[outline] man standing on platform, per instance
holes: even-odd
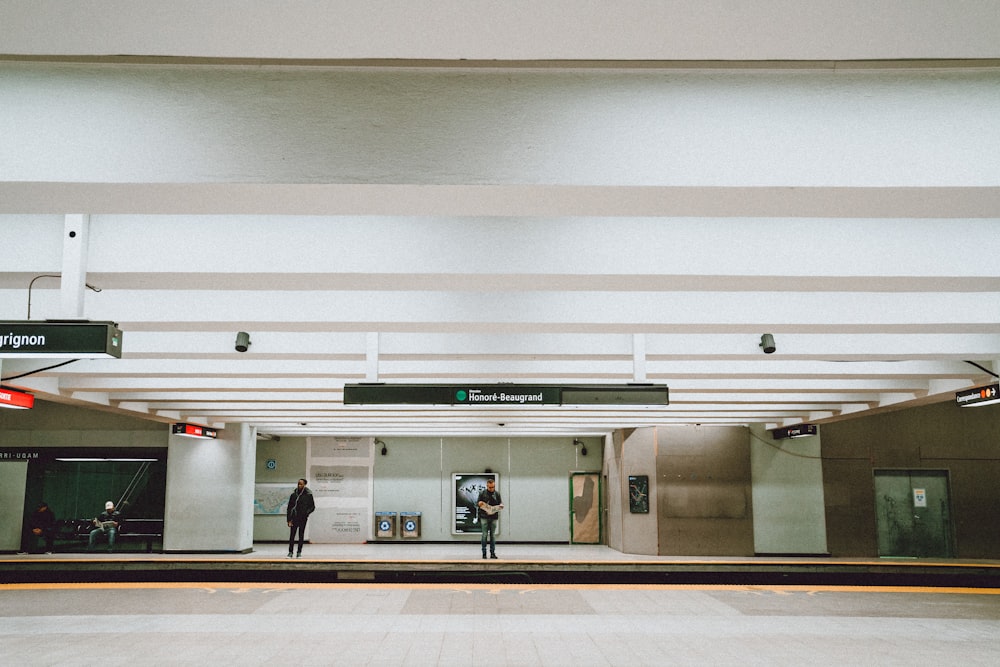
[[[487,559],[487,540],[489,543],[490,558],[496,559],[495,546],[495,532],[499,511],[504,507],[501,494],[495,489],[495,479],[488,479],[486,485],[486,489],[480,492],[477,501],[478,513],[481,529],[481,536],[482,558]]]
[[[298,530],[297,557],[301,558],[304,541],[304,535],[308,517],[316,508],[311,490],[307,488],[307,480],[299,478],[296,490],[290,495],[286,516],[290,532],[288,547],[288,558],[292,558],[296,534]]]

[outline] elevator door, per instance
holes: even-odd
[[[884,557],[934,557],[949,558],[953,556],[948,477],[947,471],[920,470],[900,471],[875,471],[875,482],[877,523],[879,556]]]

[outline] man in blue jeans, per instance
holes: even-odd
[[[119,512],[114,509],[114,503],[111,501],[107,501],[105,507],[105,511],[93,520],[94,529],[90,532],[88,546],[88,550],[93,550],[99,535],[106,535],[108,540],[108,551],[112,552],[114,548],[116,536],[121,522],[121,516]]]
[[[477,501],[478,513],[481,529],[481,536],[482,558],[487,559],[487,541],[489,541],[490,558],[496,559],[495,546],[495,531],[500,509],[504,509],[500,493],[496,491],[494,479],[488,479],[485,491],[480,492]]]

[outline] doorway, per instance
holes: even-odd
[[[875,471],[875,481],[878,551],[879,557],[953,558],[953,536],[951,520],[948,472],[943,470],[892,470],[888,471]]]
[[[570,481],[570,512],[571,544],[599,544],[601,540],[601,489],[599,473],[572,473]]]

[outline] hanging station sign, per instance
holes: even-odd
[[[961,391],[956,393],[956,403],[961,407],[983,406],[1000,403],[1000,385],[994,384]]]
[[[174,423],[171,429],[171,433],[175,435],[200,439],[216,439],[218,436],[218,431],[215,429],[193,424],[183,423]]]
[[[368,405],[379,404],[468,405],[563,405],[572,404],[637,405],[668,405],[668,388],[663,385],[641,384],[617,385],[521,385],[511,384],[469,385],[401,384],[364,383],[344,385],[344,404]]]
[[[84,320],[48,321],[12,321],[0,322],[0,358],[122,358],[122,332],[114,322],[93,322]]]
[[[34,395],[29,393],[6,387],[0,386],[0,407],[18,409],[31,409],[34,405]]]

